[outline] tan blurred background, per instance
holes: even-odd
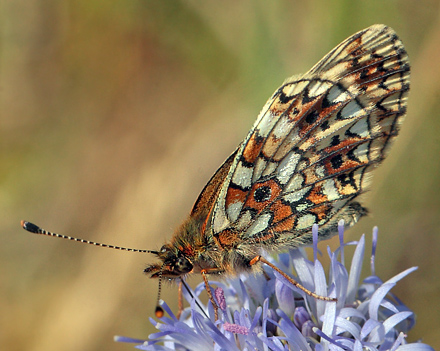
[[[113,334],[144,338],[154,330],[147,319],[153,314],[158,284],[141,274],[151,256],[100,249],[55,239],[33,236],[20,229],[19,220],[27,219],[56,232],[129,247],[158,249],[172,234],[213,172],[244,137],[266,100],[286,77],[306,71],[333,47],[352,33],[376,23],[384,23],[394,28],[406,46],[412,65],[412,81],[408,117],[387,162],[377,171],[369,205],[372,214],[348,233],[353,241],[377,224],[380,230],[377,271],[384,280],[415,264],[420,270],[404,279],[393,291],[417,313],[418,320],[409,340],[421,339],[435,347],[440,345],[440,214],[440,5],[438,0],[300,1],[273,1],[23,0],[4,0],[0,12],[1,43],[0,52],[0,285],[0,350],[54,351],[131,350],[133,346],[113,343]],[[172,305],[176,302],[176,288],[166,286],[162,297]]]

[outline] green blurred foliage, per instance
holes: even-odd
[[[19,228],[19,219],[28,219],[57,232],[119,245],[157,249],[172,235],[174,227],[187,215],[196,196],[214,171],[243,138],[267,98],[289,76],[306,71],[339,42],[355,32],[378,22],[394,27],[407,48],[412,65],[412,81],[408,117],[386,163],[377,171],[370,197],[371,216],[348,232],[353,241],[377,224],[380,230],[377,273],[385,280],[413,265],[421,268],[399,284],[394,290],[419,316],[409,340],[421,339],[435,347],[440,345],[440,281],[438,275],[440,240],[440,117],[440,25],[438,0],[302,1],[248,1],[52,0],[5,0],[1,9],[0,86],[0,202],[1,254],[0,346],[4,350],[129,350],[132,346],[112,343],[113,334],[144,338],[153,330],[147,318],[153,315],[158,283],[142,276],[143,267],[152,257],[94,248],[30,235]],[[176,307],[176,287],[165,287],[163,297]]]

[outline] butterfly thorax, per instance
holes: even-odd
[[[205,228],[202,221],[190,216],[176,231],[170,243],[164,245],[157,255],[162,263],[155,264],[150,266],[145,269],[145,273],[151,274],[152,279],[161,275],[170,279],[175,279],[187,274],[198,273],[204,271],[209,274],[220,274],[225,273],[232,274],[251,269],[249,265],[249,260],[239,253],[235,247],[227,247],[219,242],[210,232],[209,228]]]

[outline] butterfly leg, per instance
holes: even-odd
[[[206,289],[209,298],[212,304],[214,309],[215,319],[217,322],[218,318],[218,308],[217,304],[214,299],[209,285],[208,279],[206,275],[213,272],[210,271],[205,269],[204,268],[201,272],[204,281],[205,287],[205,291]]]
[[[256,256],[249,263],[251,266],[259,262],[261,262],[269,266],[280,274],[291,283],[296,287],[303,291],[308,295],[320,300],[329,301],[337,301],[337,299],[335,298],[328,297],[319,295],[309,290],[293,279],[285,273],[283,271],[261,256]]]
[[[182,280],[180,280],[178,286],[178,310],[177,319],[181,320],[180,319],[180,317],[183,311],[183,292],[182,290],[183,284]]]

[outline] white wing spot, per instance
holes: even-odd
[[[265,137],[267,137],[274,125],[277,121],[278,120],[278,116],[273,115],[271,111],[267,111],[258,126],[260,136]]]
[[[274,173],[278,165],[277,163],[273,162],[268,162],[266,166],[266,168],[263,173],[263,177],[264,176],[270,175]]]
[[[329,92],[327,96],[327,100],[331,103],[336,103],[343,102],[351,98],[350,97],[348,93],[348,92],[342,89],[339,86],[335,85],[329,90]]]
[[[318,81],[312,81],[309,86],[308,96],[313,98],[318,96],[322,94],[327,90],[328,90],[332,83],[328,82]]]
[[[226,213],[223,211],[217,211],[213,217],[213,228],[214,232],[218,233],[225,229],[229,226],[230,223],[226,217]]]
[[[251,211],[245,211],[240,217],[237,223],[236,222],[236,227],[238,230],[242,230],[246,228],[252,220],[252,216],[250,212]]]
[[[271,218],[271,214],[269,213],[265,213],[257,218],[254,222],[249,228],[246,232],[246,236],[252,236],[262,231],[268,227],[269,222]]]
[[[289,130],[290,130],[289,125],[289,118],[285,116],[280,118],[272,132],[274,136],[278,139],[283,138],[286,136],[286,131]]]
[[[325,167],[323,165],[319,165],[315,168],[315,172],[318,177],[323,178],[325,175]]]
[[[361,137],[369,137],[370,133],[369,132],[369,127],[366,119],[361,119],[358,121],[349,129],[351,133],[353,133],[360,136]]]
[[[355,100],[352,100],[342,109],[340,114],[342,118],[346,119],[350,119],[355,117],[360,114],[364,111],[363,107]]]
[[[323,192],[326,196],[327,195],[329,201],[333,201],[339,198],[341,196],[340,195],[336,187],[335,188],[334,180],[332,179],[328,179],[323,182]]]
[[[368,163],[369,161],[368,157],[370,150],[369,151],[369,146],[365,143],[363,143],[356,147],[356,148],[353,153],[362,163]]]
[[[287,194],[283,196],[283,199],[288,202],[291,203],[301,200],[304,196],[310,189],[310,185],[306,187],[301,189],[297,191],[290,193]]]
[[[238,218],[238,216],[243,206],[243,203],[239,201],[238,202],[234,202],[230,204],[227,208],[227,214],[231,222],[235,222]]]
[[[297,173],[293,175],[289,182],[284,189],[284,193],[292,192],[297,190],[301,188],[304,181],[304,177],[301,174]]]
[[[281,184],[284,184],[288,182],[292,176],[292,175],[295,171],[297,163],[300,159],[300,155],[296,153],[292,152],[290,152],[280,163],[277,170],[277,177]]]
[[[296,95],[302,92],[306,86],[307,86],[309,82],[307,81],[303,81],[292,85],[290,90],[287,95],[287,92],[286,94],[287,96]]]
[[[257,158],[256,163],[255,161],[254,172],[252,182],[256,182],[261,176],[263,172],[267,165],[267,162],[262,158]]]
[[[300,230],[310,228],[315,222],[315,216],[311,215],[312,214],[308,214],[303,216],[298,217],[297,224],[296,228]]]
[[[239,162],[234,173],[232,180],[232,182],[239,186],[243,188],[248,188],[251,186],[253,169],[243,166],[242,162]]]

